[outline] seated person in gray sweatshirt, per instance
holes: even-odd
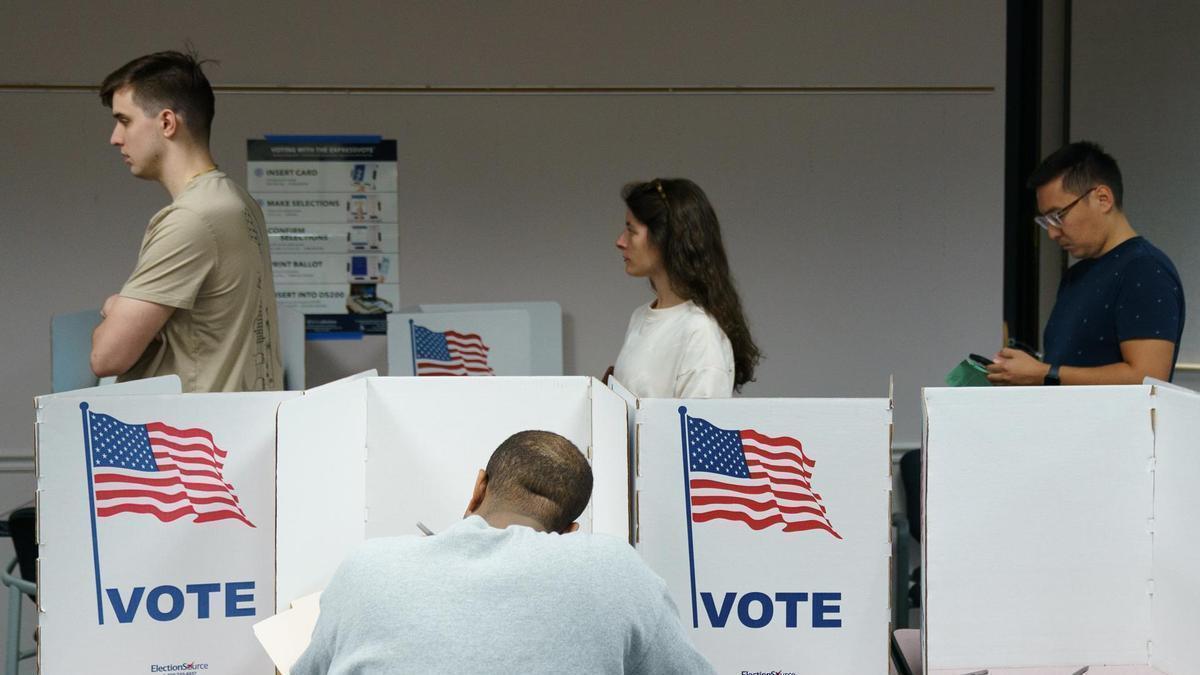
[[[371,539],[341,565],[320,600],[321,613],[309,647],[291,670],[292,675],[400,673],[626,673],[685,674],[714,672],[690,644],[662,579],[655,575],[625,541],[603,535],[573,534],[592,491],[592,472],[585,458],[569,440],[548,431],[523,431],[503,441],[479,474],[463,520],[437,535]]]

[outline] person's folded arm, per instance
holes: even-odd
[[[113,295],[105,303],[102,312],[102,321],[93,332],[90,359],[91,370],[99,377],[122,375],[133,366],[157,336],[176,308],[118,295]]]

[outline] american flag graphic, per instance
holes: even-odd
[[[159,422],[127,424],[109,415],[86,412],[91,441],[96,516],[107,517],[123,513],[148,514],[166,523],[190,516],[197,523],[234,519],[253,527],[240,505],[232,485],[225,481],[223,473],[227,452],[218,447],[210,433],[202,429],[178,429]]]
[[[823,530],[839,539],[843,538],[833,528],[819,494],[814,491],[811,484],[815,462],[806,456],[799,441],[789,437],[771,437],[751,429],[739,430],[722,429],[701,418],[686,416],[687,446],[690,473],[689,480],[692,520],[697,523],[719,520],[738,521],[757,531],[780,524],[785,532]]]
[[[422,376],[446,375],[453,376],[484,375],[495,375],[488,363],[488,353],[490,349],[476,333],[461,333],[451,330],[441,332],[433,331],[419,325],[413,324],[412,333],[415,367],[415,375]]]

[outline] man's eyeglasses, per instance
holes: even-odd
[[[1034,216],[1034,222],[1045,230],[1049,231],[1050,226],[1061,229],[1063,226],[1063,220],[1067,213],[1079,202],[1083,199],[1091,192],[1096,189],[1096,185],[1087,190],[1076,199],[1066,206],[1056,211],[1042,215]]]

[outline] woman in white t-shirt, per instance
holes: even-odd
[[[625,229],[615,243],[624,258],[626,274],[649,279],[656,298],[633,312],[620,354],[610,372],[637,397],[678,398],[728,397],[751,379],[761,354],[751,337],[731,275],[715,212],[701,188],[688,179],[656,179],[648,182],[627,184],[621,193],[627,206]]]

